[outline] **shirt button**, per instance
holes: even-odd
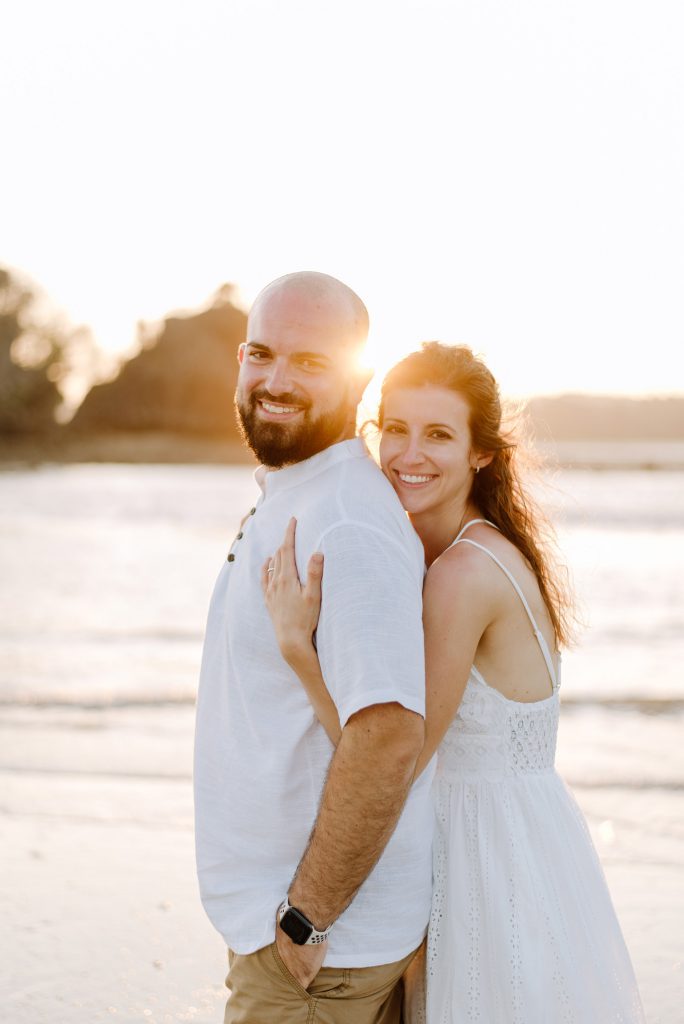
[[[227,561],[229,562],[233,562],[235,560],[235,556],[233,553],[229,553],[227,557]]]
[[[251,508],[249,513],[250,515],[254,515],[256,511],[256,507],[252,507],[254,508]]]
[[[237,533],[236,539],[238,540],[242,539],[243,535],[243,532],[241,531]]]

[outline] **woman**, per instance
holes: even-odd
[[[379,411],[380,461],[424,545],[427,568],[424,595],[427,689],[425,746],[416,769],[419,773],[438,752],[434,792],[436,815],[433,903],[424,968],[426,1003],[421,983],[411,985],[408,1013],[412,1024],[456,1024],[472,1020],[484,1024],[625,1024],[644,1020],[633,972],[600,866],[581,812],[554,769],[559,703],[560,646],[568,642],[569,601],[559,575],[550,562],[540,520],[520,482],[516,446],[502,432],[498,388],[488,369],[466,348],[432,343],[398,363],[384,380]],[[319,718],[334,744],[340,736],[339,718],[321,675],[313,638],[320,605],[320,559],[312,560],[306,586],[300,586],[294,559],[294,528],[291,522],[284,545],[264,567],[262,585],[283,654],[300,677]]]

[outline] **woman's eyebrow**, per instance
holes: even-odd
[[[456,431],[454,427],[443,423],[428,423],[424,425],[424,429],[433,429],[438,428],[450,431],[450,432],[455,433]],[[389,422],[406,425],[406,421],[396,417],[385,417],[385,422]]]

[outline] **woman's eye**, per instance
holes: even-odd
[[[433,431],[430,436],[435,439],[442,440],[446,440],[450,439],[450,435],[443,431]]]

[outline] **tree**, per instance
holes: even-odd
[[[60,395],[50,370],[58,364],[62,347],[62,338],[35,315],[37,293],[5,268],[0,267],[0,433],[6,435],[44,431],[54,426],[54,413],[60,401]]]
[[[55,415],[67,412],[80,399],[91,382],[105,375],[104,361],[94,344],[90,331],[85,327],[72,328],[57,316],[40,290],[6,268],[0,267],[0,435],[11,435],[49,432],[55,428]]]
[[[238,370],[237,355],[238,345],[245,339],[246,313],[236,305],[234,286],[222,285],[204,309],[184,315],[170,315],[155,329],[144,324],[139,327],[139,354],[123,365],[115,380],[93,387],[74,416],[70,429],[93,434],[116,431],[142,432],[148,431],[230,439],[237,439],[233,399]]]

